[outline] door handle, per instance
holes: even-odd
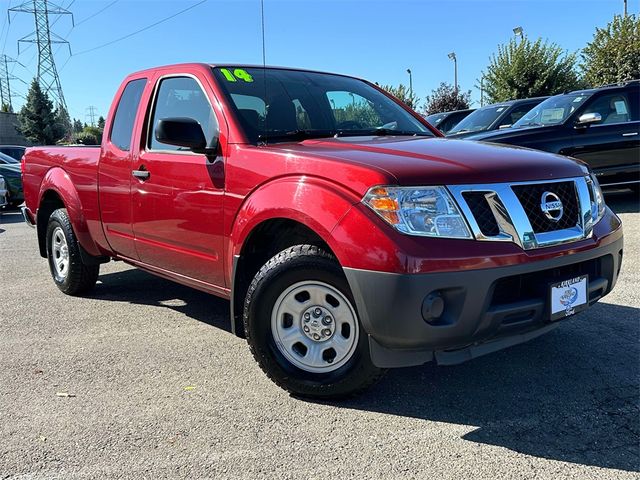
[[[144,181],[148,179],[150,176],[150,172],[146,170],[144,166],[141,166],[140,169],[132,171],[133,176],[140,180]]]
[[[638,132],[630,132],[628,133],[623,133],[622,136],[625,137],[635,136],[638,135]]]

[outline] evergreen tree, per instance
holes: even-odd
[[[63,114],[62,112],[54,112],[53,105],[51,101],[46,94],[42,91],[38,82],[34,79],[29,90],[25,104],[22,108],[18,116],[19,123],[20,125],[18,129],[29,141],[35,144],[54,144],[65,136],[65,129],[60,119]]]
[[[73,122],[73,129],[74,133],[80,133],[83,129],[83,123],[78,119],[74,119]]]
[[[102,116],[100,116],[97,124],[98,128],[103,129],[104,129],[105,125],[105,118]]]

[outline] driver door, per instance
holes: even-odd
[[[165,118],[186,117],[198,120],[209,144],[213,144],[219,136],[218,122],[210,100],[201,80],[191,75],[171,75],[157,78],[147,126],[146,140],[134,169],[132,190],[133,224],[136,248],[141,261],[151,266],[219,287],[224,287],[223,256],[223,203],[224,181],[220,176],[221,159],[195,153],[177,146],[160,143],[155,136],[155,130],[160,120]]]

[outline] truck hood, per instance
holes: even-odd
[[[288,155],[334,159],[349,163],[369,166],[387,174],[390,182],[402,185],[468,184],[545,180],[584,175],[587,171],[583,164],[570,158],[525,148],[442,138],[398,137],[347,137],[304,141],[296,144],[278,145],[271,148],[285,149]]]

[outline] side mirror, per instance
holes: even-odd
[[[155,131],[156,140],[163,143],[187,148],[196,153],[212,153],[216,148],[208,148],[205,136],[201,126],[195,119],[189,118],[166,118],[159,121]]]
[[[586,127],[592,124],[600,122],[602,118],[601,114],[596,112],[592,113],[586,113],[580,116],[576,122],[576,127]]]

